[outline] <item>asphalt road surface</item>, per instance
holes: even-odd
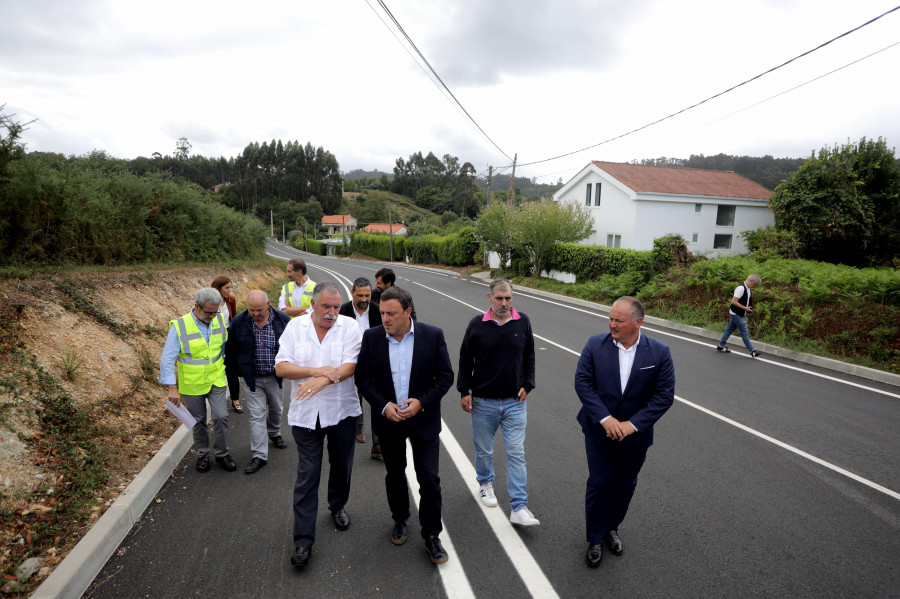
[[[401,547],[390,544],[391,520],[383,487],[383,463],[369,458],[370,445],[357,445],[350,502],[346,507],[353,524],[345,533],[335,530],[326,507],[324,467],[316,540],[310,565],[298,572],[292,566],[292,493],[296,464],[296,451],[285,419],[286,450],[270,449],[268,466],[250,477],[242,472],[250,460],[248,413],[230,416],[229,443],[239,471],[195,472],[193,449],[84,596],[100,598],[451,597],[505,598],[650,597],[900,597],[900,389],[767,356],[752,360],[740,348],[725,356],[714,351],[712,341],[645,324],[642,331],[670,346],[675,364],[677,401],[659,423],[628,516],[619,531],[626,549],[620,558],[606,552],[599,569],[585,565],[584,494],[587,469],[573,378],[578,355],[590,335],[609,330],[603,312],[516,290],[513,305],[531,318],[536,337],[537,387],[530,395],[527,440],[529,506],[542,525],[520,530],[510,525],[502,437],[498,434],[495,450],[497,508],[483,508],[476,496],[470,416],[462,411],[455,388],[444,397],[441,467],[445,529],[442,537],[451,559],[435,567],[423,549],[415,510],[410,520],[410,541]],[[466,322],[487,307],[486,284],[467,277],[394,263],[399,285],[412,293],[419,320],[443,327],[454,368]],[[373,277],[383,263],[312,256],[270,242],[270,254],[283,258],[299,255],[306,258],[313,281],[334,280],[346,289],[357,276]]]

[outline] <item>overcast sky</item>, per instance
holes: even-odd
[[[122,158],[174,153],[177,138],[187,137],[195,155],[232,157],[250,142],[277,139],[312,143],[334,153],[343,172],[358,168],[391,172],[396,159],[420,150],[472,162],[478,172],[505,167],[518,154],[517,174],[548,182],[567,180],[591,160],[626,162],[634,159],[716,153],[805,157],[822,146],[882,136],[892,148],[900,144],[900,44],[829,75],[823,75],[900,42],[900,10],[789,65],[685,113],[631,135],[556,160],[543,160],[603,142],[690,106],[764,72],[894,8],[897,2],[868,0],[566,0],[384,0],[393,15],[487,137],[434,84],[376,0],[271,0],[259,2],[203,1],[4,0],[0,25],[0,104],[19,121],[36,119],[24,136],[28,150],[81,155],[97,148]]]

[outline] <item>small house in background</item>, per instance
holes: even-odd
[[[407,227],[401,223],[395,223],[391,224],[387,223],[371,223],[362,229],[363,232],[370,233],[379,233],[388,234],[393,233],[393,235],[405,236],[407,233]]]
[[[594,219],[592,234],[579,243],[651,251],[654,239],[669,234],[682,234],[691,252],[721,255],[747,252],[746,245],[739,232],[774,225],[774,215],[767,205],[773,192],[741,175],[731,172],[592,161],[552,196],[554,201],[579,203],[588,207]]]
[[[356,218],[349,214],[341,215],[325,215],[322,219],[322,225],[328,228],[328,235],[339,235],[344,234],[349,235],[357,229],[358,222]]]

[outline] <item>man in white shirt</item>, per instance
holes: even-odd
[[[349,529],[350,521],[344,508],[348,500],[354,454],[357,419],[361,412],[353,377],[361,344],[362,334],[354,320],[338,314],[341,303],[340,291],[335,283],[328,281],[316,284],[311,303],[312,312],[291,320],[279,341],[280,347],[275,359],[276,375],[293,381],[288,419],[298,451],[298,466],[294,494],[294,537],[295,551],[290,561],[300,568],[308,563],[315,538],[315,526],[324,441],[328,440],[330,470],[328,484],[328,506],[337,529],[343,531]]]
[[[735,330],[739,331],[740,335],[752,358],[759,356],[760,352],[755,349],[751,341],[745,315],[753,312],[751,291],[762,281],[758,274],[751,274],[744,282],[736,287],[729,308],[730,321],[716,349],[722,353],[730,353],[731,351],[726,344],[729,338]]]

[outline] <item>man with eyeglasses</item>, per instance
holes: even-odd
[[[177,406],[183,403],[197,422],[192,430],[197,457],[196,468],[199,472],[207,472],[210,468],[210,442],[206,418],[206,403],[209,402],[214,428],[215,441],[214,446],[215,462],[228,472],[236,471],[236,465],[229,453],[227,441],[228,421],[224,348],[228,333],[222,316],[218,310],[223,301],[219,292],[211,286],[198,291],[193,309],[187,314],[170,322],[170,328],[160,361],[160,376],[157,380],[167,387],[167,399]]]

